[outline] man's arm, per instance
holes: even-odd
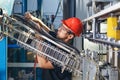
[[[53,69],[54,68],[51,62],[43,57],[42,57],[38,55],[36,55],[37,57],[37,61],[40,68],[49,69]],[[41,27],[47,31],[48,32],[51,30],[39,19],[35,17],[28,12],[25,13],[25,18],[29,20],[32,20],[38,24],[39,24],[39,27]],[[39,48],[42,48],[40,46],[39,44]],[[36,36],[37,38],[37,35]],[[38,35],[38,37],[39,37],[39,36]]]
[[[49,69],[53,69],[54,68],[51,62],[45,59],[45,58],[38,55],[37,54],[37,58],[38,64],[40,68]]]
[[[40,26],[46,30],[48,32],[51,30],[39,19],[35,17],[28,12],[25,13],[25,18],[29,20],[33,20],[35,22],[39,24],[39,26]]]

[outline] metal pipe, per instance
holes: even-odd
[[[96,18],[102,16],[111,12],[113,12],[120,9],[120,5],[119,7],[120,3],[120,2],[116,4],[112,6],[111,6],[108,8],[99,12],[96,14],[88,18],[83,20],[83,22]]]

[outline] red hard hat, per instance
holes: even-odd
[[[62,23],[66,25],[76,36],[79,36],[82,32],[83,26],[81,20],[75,17],[71,17],[73,18],[69,18],[65,20],[62,20]]]

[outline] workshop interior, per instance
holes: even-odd
[[[72,72],[72,79],[70,80],[120,80],[120,0],[0,0],[0,80],[42,80],[42,70],[38,65],[36,61],[36,53],[47,58],[47,59],[51,61],[58,66],[62,66],[62,71],[66,70],[67,71]],[[83,28],[82,34],[78,37],[76,37],[71,41],[71,45],[72,45],[78,49],[79,51],[75,49],[70,47],[69,45],[65,44],[58,40],[52,37],[43,29],[41,31],[37,30],[38,26],[34,21],[27,21],[24,16],[25,12],[29,12],[34,16],[42,20],[42,26],[48,27],[50,29],[54,31],[56,31],[59,27],[61,20],[66,19],[72,17],[77,17],[82,20]],[[45,54],[46,51],[57,53],[55,54]],[[43,46],[43,50],[38,50],[39,46]],[[36,38],[36,34],[37,35],[43,39]],[[57,46],[63,49],[62,50],[60,49],[56,47],[54,47]],[[50,43],[46,43],[44,40],[48,41]],[[56,45],[52,46],[51,44],[52,44]],[[65,53],[67,54],[62,54]]]

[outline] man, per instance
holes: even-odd
[[[65,20],[62,20],[62,24],[58,29],[57,33],[55,33],[51,32],[49,28],[45,26],[41,20],[33,16],[28,12],[26,13],[25,14],[25,18],[35,21],[37,23],[42,27],[48,32],[52,35],[55,34],[53,35],[57,37],[56,38],[61,40],[65,43],[68,44],[70,40],[72,40],[75,36],[79,36],[81,33],[83,28],[82,27],[82,22],[80,21],[81,20],[75,17],[69,18]],[[66,71],[65,70],[62,74],[61,72],[61,68],[56,66],[51,62],[42,57],[41,58],[38,54],[37,57],[38,63],[41,69],[42,67],[43,69],[42,73],[43,71],[42,77],[43,79],[41,80],[71,80],[71,73],[70,73]]]

